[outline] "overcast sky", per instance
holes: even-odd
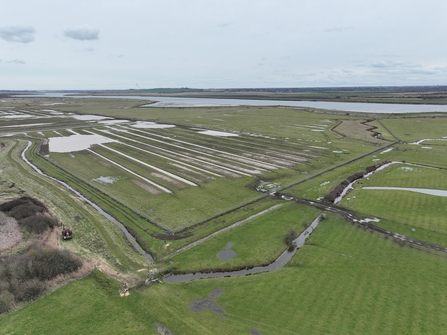
[[[179,87],[208,88],[350,86],[422,85],[447,85],[447,1],[443,0],[177,0],[0,0],[0,89],[109,89]]]

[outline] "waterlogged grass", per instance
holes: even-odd
[[[445,220],[447,212],[447,197],[427,195],[408,191],[388,190],[362,190],[361,187],[372,186],[380,186],[447,190],[447,174],[445,170],[426,168],[409,164],[393,164],[384,170],[374,174],[367,179],[360,181],[346,199],[341,202],[343,206],[357,211],[370,218],[377,217],[383,219],[377,225],[396,232],[421,240],[441,245],[447,247],[447,224]]]
[[[255,191],[245,187],[251,180],[247,177],[234,179],[216,178],[200,186],[186,186],[182,189],[176,190],[175,194],[166,194],[160,190],[160,194],[152,194],[143,188],[137,186],[135,182],[138,178],[92,154],[86,154],[84,152],[65,154],[52,154],[51,158],[81,179],[93,184],[97,188],[117,199],[142,215],[169,229],[180,229],[231,209],[242,203],[249,202],[260,197]],[[144,176],[156,182],[161,181],[154,178],[140,167],[112,153],[108,157],[114,161],[127,167],[139,174],[147,174]],[[95,182],[100,176],[110,176],[116,181],[111,184]],[[140,185],[146,183],[141,179]],[[146,184],[154,189],[156,187]],[[165,181],[163,186],[168,186]]]
[[[438,146],[429,145],[400,145],[395,147],[397,149],[394,153],[394,159],[399,161],[403,161],[418,164],[432,166],[434,167],[447,168],[447,146],[437,145]],[[430,149],[425,147],[428,146],[431,148]]]
[[[347,164],[341,164],[333,166],[324,170],[314,171],[313,174],[307,175],[302,182],[290,187],[285,188],[282,193],[293,195],[294,197],[312,200],[316,200],[323,197],[349,176],[357,172],[365,170],[368,167],[378,163],[378,162],[390,159],[389,158],[389,154],[383,154],[379,153],[383,150],[379,148],[375,153],[359,159],[352,161]]]
[[[262,334],[443,334],[447,323],[446,282],[447,258],[401,246],[391,240],[387,240],[348,224],[330,213],[311,236],[309,242],[295,256],[290,264],[281,270],[270,273],[243,277],[200,280],[182,284],[159,284],[146,289],[131,291],[130,296],[123,298],[118,297],[118,284],[96,272],[84,280],[71,283],[42,299],[14,313],[0,317],[0,334],[58,333],[77,334],[86,332],[98,334],[122,333],[131,334],[157,334],[154,329],[154,323],[162,324],[176,334],[246,334],[255,330]],[[213,301],[224,310],[222,316],[209,310],[194,313],[190,309],[193,301],[203,299],[216,289],[222,290],[222,294]]]
[[[149,233],[160,233],[161,229],[151,224],[148,224],[147,220],[134,211],[97,189],[62,169],[36,154],[36,144],[27,152],[27,157],[32,163],[37,165],[44,173],[64,181],[72,187],[80,192],[87,198],[92,200],[104,210],[126,226],[126,228],[133,230],[135,234],[141,237],[140,243],[145,250],[149,251],[161,244],[162,242],[151,237]]]
[[[232,224],[245,219],[277,204],[278,204],[278,200],[268,197],[264,197],[251,203],[247,204],[223,214],[224,215],[217,216],[196,226],[187,229],[187,234],[191,234],[190,236],[177,240],[166,240],[166,242],[161,249],[156,252],[162,255],[169,255],[173,252],[199,239],[207,236]]]
[[[439,115],[436,117],[413,117],[403,118],[383,119],[382,123],[388,127],[401,141],[412,142],[424,139],[442,138],[443,136],[447,136],[447,118],[443,115]]]
[[[282,206],[253,219],[245,223],[241,226],[225,232],[206,241],[170,259],[174,263],[171,267],[183,272],[187,271],[192,272],[207,269],[228,269],[243,266],[254,266],[269,263],[274,260],[287,248],[284,241],[289,229],[293,229],[299,233],[305,229],[315,218],[320,212],[314,208],[289,202],[291,203],[283,203]],[[228,260],[219,260],[216,255],[219,252],[225,250],[228,243],[232,244],[231,250],[235,251],[238,255],[233,258]]]

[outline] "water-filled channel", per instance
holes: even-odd
[[[100,207],[90,200],[84,196],[79,192],[66,183],[58,179],[48,175],[44,173],[37,167],[33,164],[26,158],[25,154],[29,148],[32,144],[32,142],[28,140],[28,145],[24,150],[21,155],[22,159],[34,170],[39,174],[46,177],[59,183],[74,193],[84,201],[90,205],[95,209],[108,220],[121,229],[121,230],[125,235],[127,239],[135,249],[140,254],[151,262],[154,261],[151,255],[145,252],[125,227],[118,221]]]
[[[55,93],[48,92],[48,93],[32,95],[18,95],[15,97],[29,97],[80,98],[96,98],[119,99],[147,100],[156,102],[150,106],[159,107],[195,107],[218,106],[282,106],[305,107],[344,111],[378,113],[407,113],[430,112],[447,112],[447,105],[397,104],[375,103],[336,102],[318,101],[301,101],[279,100],[261,100],[239,99],[198,98],[146,96],[70,96],[65,93]]]
[[[393,187],[362,187],[363,190],[390,190],[403,191],[407,191],[419,193],[424,194],[436,196],[447,197],[447,191],[445,190],[432,189],[414,188]]]
[[[235,271],[203,273],[199,272],[187,274],[173,275],[165,277],[164,281],[172,283],[183,282],[187,282],[192,280],[208,278],[230,277],[245,276],[265,272],[269,272],[277,270],[285,266],[290,261],[297,251],[297,250],[303,246],[306,240],[315,229],[323,218],[325,214],[320,214],[311,224],[308,228],[301,233],[293,242],[294,246],[292,251],[286,250],[273,262],[266,266],[260,266],[249,269]]]

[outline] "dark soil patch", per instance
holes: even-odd
[[[154,326],[154,327],[156,331],[159,335],[175,335],[174,333],[165,326],[161,324],[156,323]]]
[[[202,311],[209,310],[214,312],[220,316],[223,317],[224,311],[222,307],[218,305],[216,301],[219,296],[223,293],[223,289],[219,288],[217,288],[209,293],[207,298],[200,300],[194,300],[191,302],[191,306],[190,310],[197,313]]]

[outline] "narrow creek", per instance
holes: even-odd
[[[311,224],[308,228],[301,233],[293,242],[294,246],[292,251],[286,250],[273,262],[266,266],[260,266],[249,269],[240,270],[236,271],[218,272],[203,273],[201,272],[166,276],[164,279],[165,282],[173,283],[186,282],[198,279],[210,278],[233,277],[243,276],[274,271],[282,268],[290,261],[297,251],[297,250],[303,246],[306,240],[315,229],[324,217],[324,214],[320,214]]]
[[[338,204],[349,191],[353,189],[353,185],[357,182],[363,179],[367,178],[373,174],[384,169],[389,166],[393,164],[400,163],[398,162],[391,162],[381,166],[373,171],[370,172],[366,174],[362,177],[353,181],[346,186],[343,190],[341,194],[335,199],[333,203],[336,204]]]
[[[135,249],[139,253],[149,261],[153,264],[154,260],[153,257],[142,249],[142,248],[122,223],[118,221],[96,204],[87,198],[68,184],[58,179],[48,175],[42,172],[38,167],[33,164],[26,158],[25,154],[32,144],[32,142],[28,140],[28,146],[22,151],[21,157],[29,166],[39,174],[57,182],[65,187],[71,191],[84,201],[90,205],[96,210],[103,216],[116,226],[121,229],[124,234],[129,242]]]

